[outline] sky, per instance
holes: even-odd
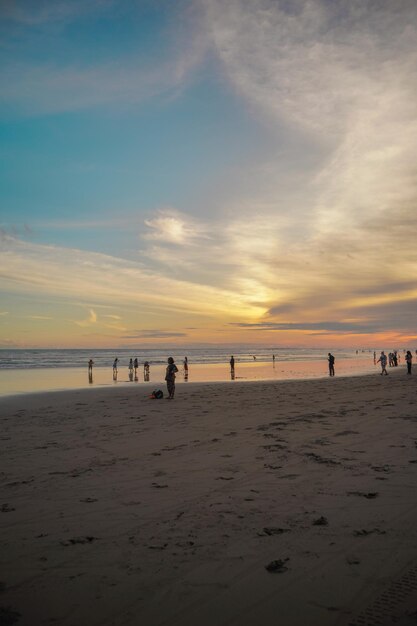
[[[0,6],[0,348],[153,346],[241,343],[271,346],[417,348],[417,3],[413,0],[74,0],[3,0]]]

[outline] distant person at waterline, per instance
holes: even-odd
[[[232,354],[230,361],[230,367],[232,371],[234,371],[235,365],[235,360],[233,355]]]
[[[412,359],[413,359],[411,351],[408,350],[406,353],[405,358],[407,366],[407,374],[410,374],[411,376],[412,363]]]
[[[92,373],[94,362],[91,358],[88,362],[88,373],[91,374],[92,374]]]
[[[119,358],[115,358],[114,362],[113,363],[113,372],[116,373],[117,373],[118,359]]]
[[[137,375],[138,364],[138,360],[136,357],[134,360],[134,364],[135,376]]]
[[[334,369],[335,357],[330,353],[328,353],[328,360],[329,374],[330,376],[334,376],[335,374],[335,367]]]
[[[388,373],[386,369],[387,363],[387,357],[384,352],[385,351],[382,351],[380,357],[377,362],[378,364],[378,361],[381,365],[381,375],[384,375],[382,374],[388,375]]]

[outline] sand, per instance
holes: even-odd
[[[399,367],[388,375],[285,382],[192,383],[178,387],[175,401],[148,399],[149,386],[95,389],[19,396],[1,399],[1,527],[0,624],[87,626],[206,626],[276,624],[287,626],[365,625],[395,623],[405,626],[417,623],[417,435],[416,380]]]

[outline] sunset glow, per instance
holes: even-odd
[[[2,149],[1,200],[0,347],[88,347],[220,343],[256,343],[273,346],[403,347],[417,342],[416,314],[417,280],[415,149],[417,144],[417,6],[416,2],[297,0],[290,3],[278,0],[202,0],[125,3],[117,0],[30,2],[16,0],[2,5],[1,124]]]

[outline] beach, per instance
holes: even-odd
[[[399,367],[386,378],[378,374],[304,380],[209,382],[177,385],[175,401],[149,399],[153,383],[15,395],[0,399],[1,433],[1,620],[3,624],[85,626],[254,626],[261,623],[288,626],[352,626],[395,623],[405,626],[415,624],[417,605],[417,419],[415,378]]]

